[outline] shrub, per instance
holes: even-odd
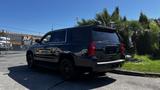
[[[152,39],[151,41],[151,33],[149,31],[145,31],[142,33],[140,33],[140,36],[139,34],[138,39],[136,43],[137,47],[136,45],[137,49],[137,52],[140,54],[151,54],[152,50],[151,43]]]

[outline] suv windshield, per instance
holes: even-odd
[[[97,31],[93,31],[93,40],[99,42],[103,42],[110,43],[119,44],[119,42],[120,44],[119,39],[117,35],[115,32],[105,32]]]

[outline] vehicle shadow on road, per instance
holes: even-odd
[[[116,81],[115,79],[107,77],[99,77],[92,79],[86,76],[83,76],[73,81],[68,81],[61,79],[59,73],[52,70],[41,68],[37,68],[32,70],[30,69],[25,65],[21,66],[10,67],[8,68],[9,72],[8,76],[26,88],[30,90],[54,90],[61,89],[66,90],[64,89],[71,90],[69,89],[76,90],[84,90],[93,89],[108,85]]]

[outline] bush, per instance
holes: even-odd
[[[160,55],[159,42],[159,35],[160,29],[157,24],[157,22],[156,24],[153,20],[149,25],[150,29],[148,30],[142,31],[142,29],[140,33],[139,31],[137,36],[136,43],[136,47],[137,53],[142,55],[143,54],[149,54],[154,56],[158,56]]]
[[[152,46],[151,44],[152,50],[152,54],[156,56],[159,55],[160,55],[159,51],[160,53],[159,44],[159,35],[160,29],[156,22],[152,21],[149,26],[150,26],[151,32],[151,37],[152,43],[151,41]]]
[[[151,35],[151,33],[149,31],[145,31],[141,33],[139,31],[139,35],[137,36],[136,45],[137,53],[142,55],[143,54],[152,54],[152,45],[151,40],[152,42],[151,38],[152,40]]]

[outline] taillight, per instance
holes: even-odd
[[[96,45],[95,42],[91,42],[89,45],[88,50],[88,56],[94,56],[96,52],[95,49],[96,49]]]
[[[125,55],[125,46],[122,42],[120,45],[120,51],[122,55]]]

